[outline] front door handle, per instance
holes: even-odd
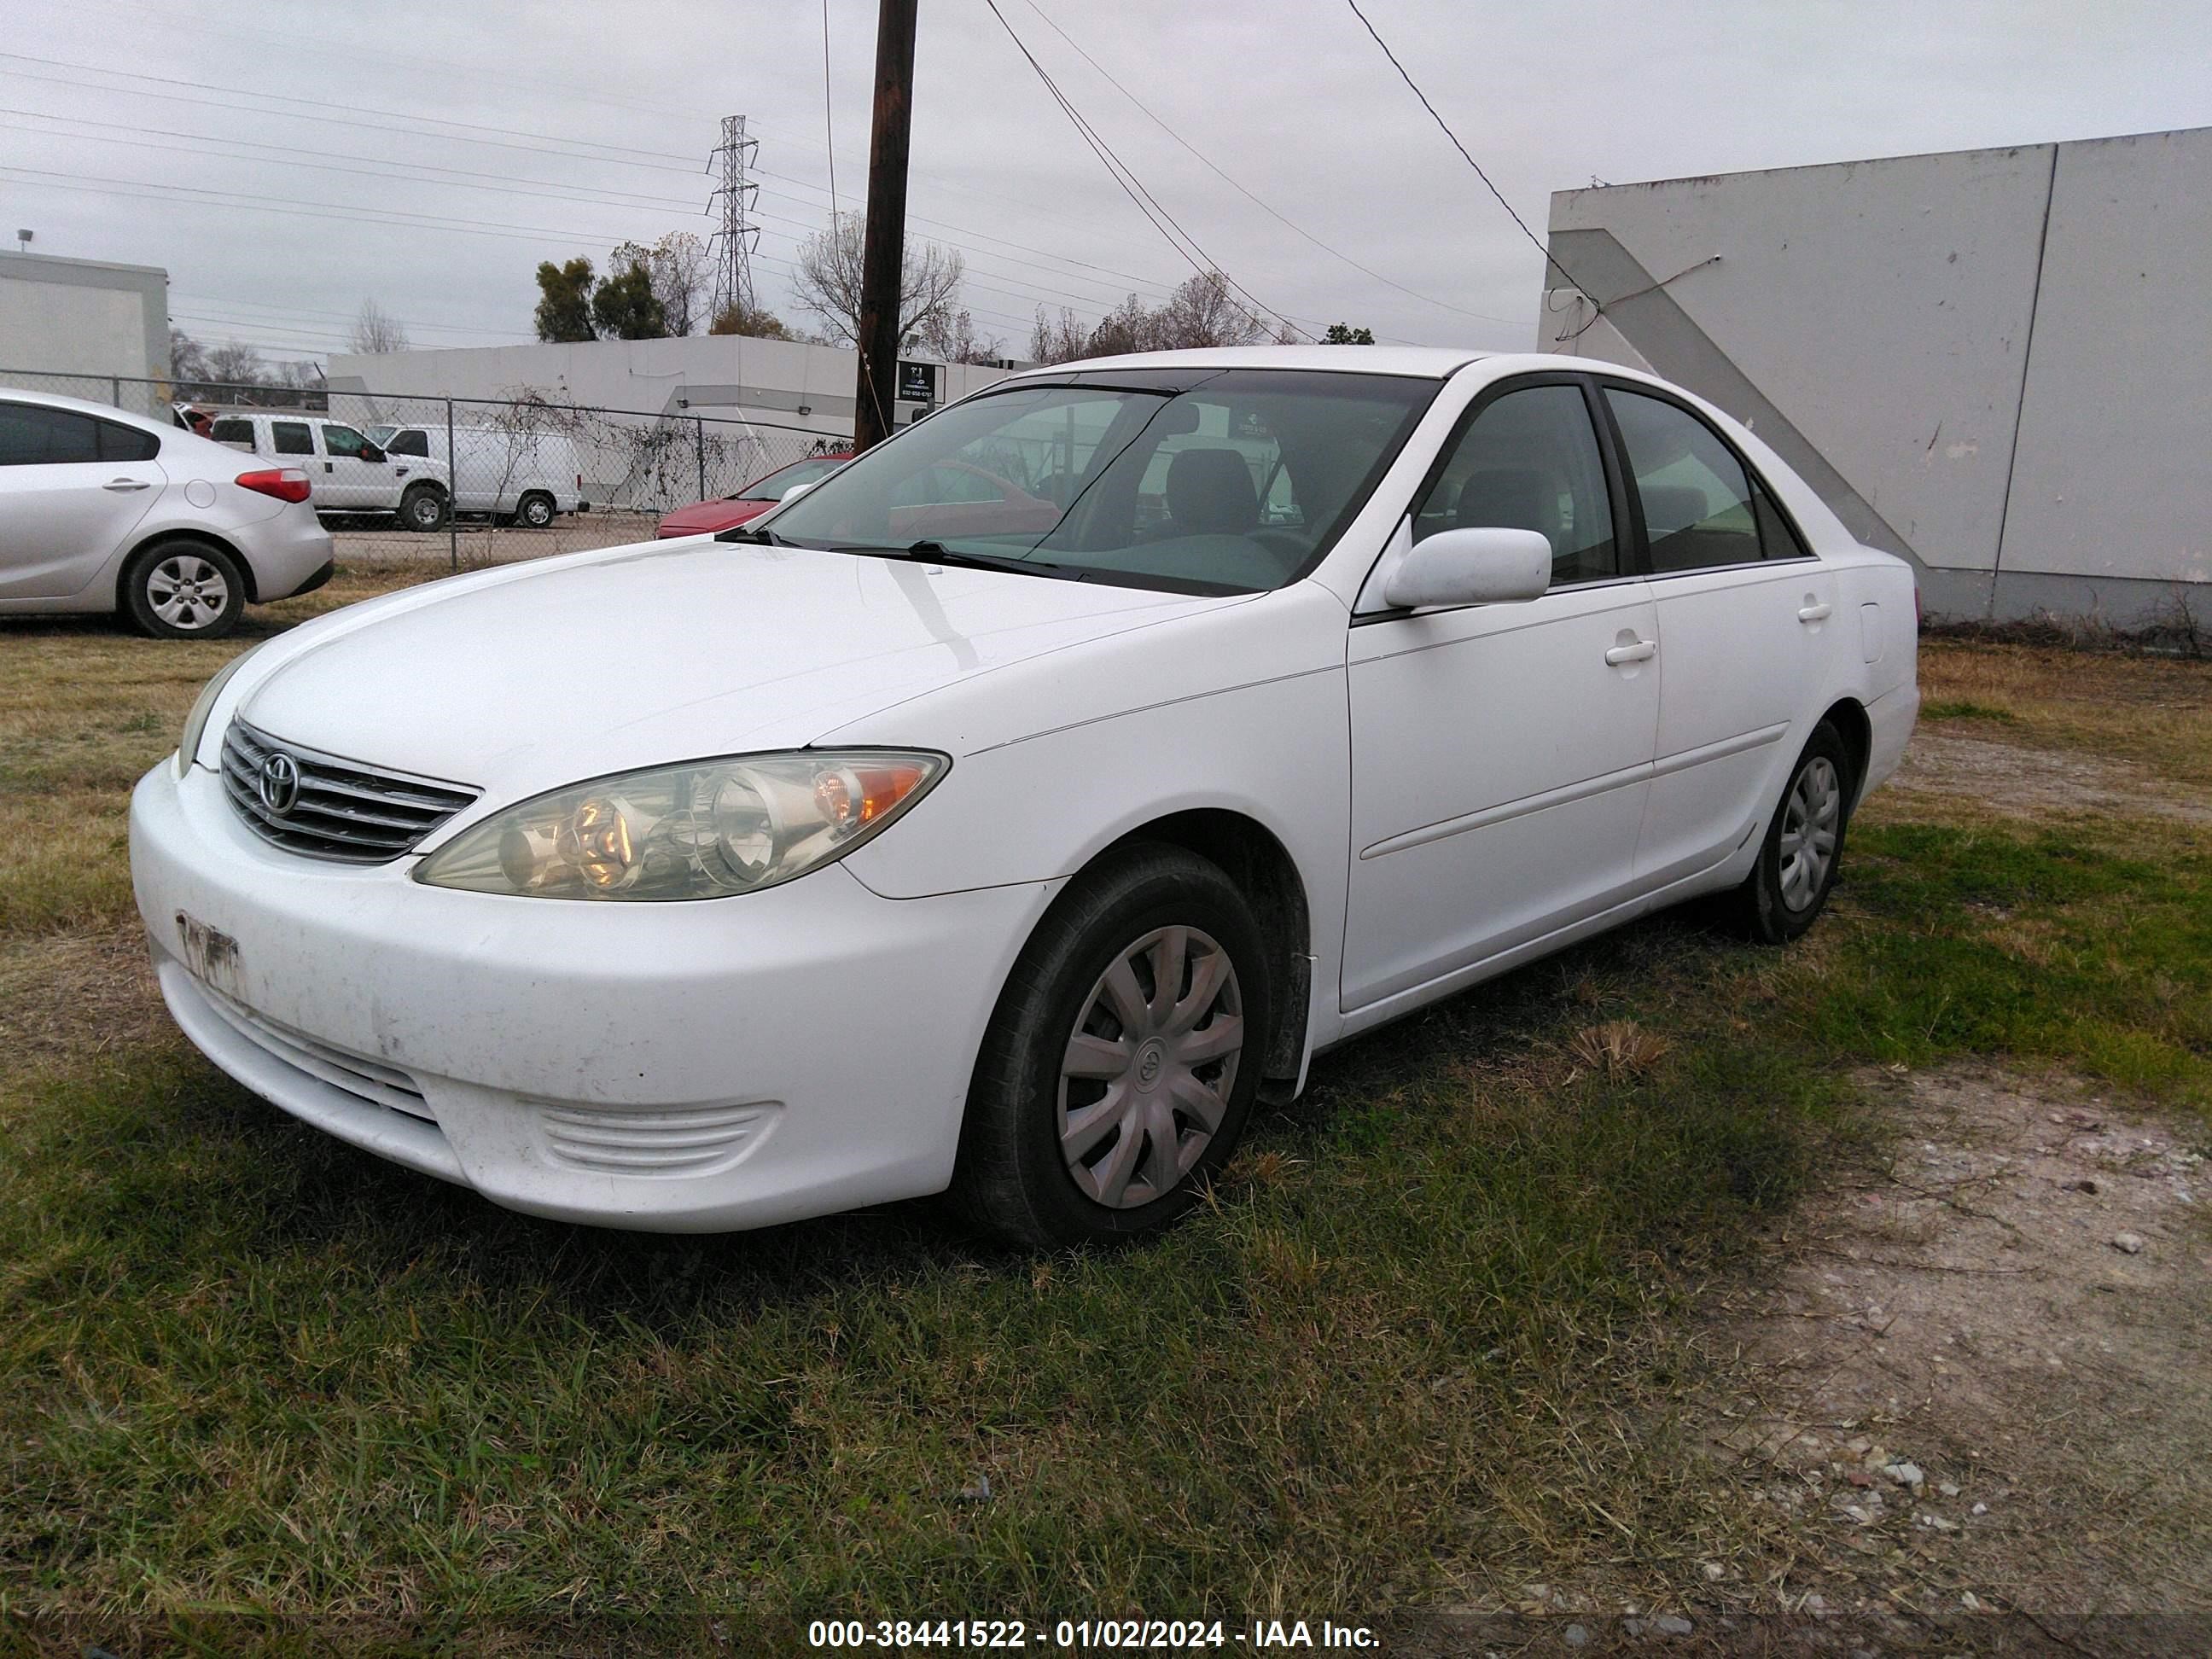
[[[334,471],[334,464],[327,459],[325,464],[325,470],[326,473],[331,473]]]
[[[117,492],[134,492],[151,487],[149,481],[118,477],[101,487],[106,490]]]
[[[1650,659],[1656,653],[1656,641],[1638,640],[1631,643],[1620,644],[1607,649],[1603,655],[1607,665],[1615,666]]]
[[[1804,605],[1797,611],[1796,615],[1801,623],[1814,623],[1826,619],[1832,613],[1832,605],[1825,601]]]

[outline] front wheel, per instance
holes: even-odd
[[[1849,816],[1849,794],[1853,771],[1850,751],[1834,726],[1824,721],[1815,729],[1790,775],[1760,846],[1758,860],[1743,884],[1727,897],[1727,919],[1756,941],[1777,945],[1790,942],[1806,932],[1823,908],[1837,878]]]
[[[411,531],[422,533],[432,532],[445,527],[449,510],[448,500],[443,493],[434,487],[425,485],[410,489],[403,496],[398,516],[403,526]]]
[[[1271,1011],[1272,984],[1260,929],[1241,893],[1218,866],[1177,847],[1143,844],[1123,850],[1085,875],[1046,917],[1018,962],[994,1012],[971,1087],[952,1196],[971,1219],[988,1231],[1020,1245],[1050,1248],[1134,1236],[1176,1220],[1232,1154],[1252,1106]]]

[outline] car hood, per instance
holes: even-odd
[[[258,678],[239,707],[244,719],[274,738],[340,757],[475,786],[502,799],[625,769],[721,754],[800,746],[872,713],[1032,656],[1238,601],[808,550],[702,541],[626,548],[453,588],[322,635]]]
[[[657,533],[662,538],[719,532],[748,523],[781,504],[775,501],[718,498],[693,503],[669,513],[659,520]]]

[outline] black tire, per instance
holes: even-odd
[[[401,527],[420,533],[434,532],[445,527],[450,514],[450,501],[445,493],[434,485],[424,484],[410,487],[403,495],[398,515]]]
[[[1019,957],[997,1004],[974,1073],[951,1198],[976,1227],[1022,1247],[1054,1248],[1130,1237],[1167,1225],[1193,1206],[1200,1188],[1235,1152],[1258,1087],[1273,993],[1261,933],[1243,896],[1219,867],[1178,847],[1143,842],[1113,853],[1074,883],[1047,915]],[[1063,1062],[1085,1020],[1099,1018],[1107,974],[1152,934],[1170,928],[1195,933],[1176,993],[1202,1006],[1195,1030],[1133,1045],[1135,1060],[1121,1078],[1095,1086],[1133,1103],[1124,1126],[1108,1131],[1094,1157],[1094,1182],[1129,1136],[1138,1176],[1127,1181],[1120,1207],[1081,1186],[1060,1145],[1064,1100],[1078,1115],[1089,1106],[1072,1097],[1091,1080],[1062,1079]],[[1241,1018],[1241,1046],[1227,1063],[1202,1060],[1191,1073],[1208,1087],[1227,1078],[1216,1127],[1200,1146],[1201,1120],[1174,1103],[1138,1127],[1138,1115],[1158,1112],[1176,1085],[1177,1062],[1144,1058],[1161,1042],[1196,1042],[1228,1018]],[[1177,1161],[1194,1152],[1196,1160],[1170,1185],[1155,1122],[1168,1121]],[[1210,958],[1209,944],[1227,958],[1210,999],[1197,992],[1197,964]],[[1156,1000],[1159,975],[1150,986],[1133,981]],[[1121,1030],[1115,1039],[1126,1044],[1137,1034]]]
[[[541,529],[551,526],[556,515],[556,504],[550,495],[538,490],[524,495],[518,502],[514,520],[521,527]]]
[[[232,554],[206,543],[188,538],[173,538],[151,544],[133,556],[119,581],[121,608],[138,631],[155,638],[206,639],[225,636],[235,629],[246,602],[247,585],[244,570]]]
[[[1834,726],[1824,720],[1815,730],[1792,769],[1765,832],[1756,862],[1743,884],[1723,898],[1721,919],[1733,929],[1758,942],[1782,945],[1803,935],[1823,909],[1840,870],[1856,773],[1848,746]],[[1815,879],[1807,872],[1793,882],[1789,866],[1792,855],[1784,845],[1802,823],[1809,821],[1818,831],[1827,821],[1817,808],[1824,769],[1836,798],[1832,825],[1832,844]]]

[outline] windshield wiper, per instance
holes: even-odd
[[[924,538],[903,547],[876,545],[855,545],[836,548],[836,551],[865,554],[880,557],[972,568],[997,570],[1079,581],[1089,580],[1089,573],[1047,562],[963,552],[950,549],[939,541]]]
[[[765,528],[753,529],[743,526],[716,534],[715,540],[721,542],[786,546],[798,545]]]

